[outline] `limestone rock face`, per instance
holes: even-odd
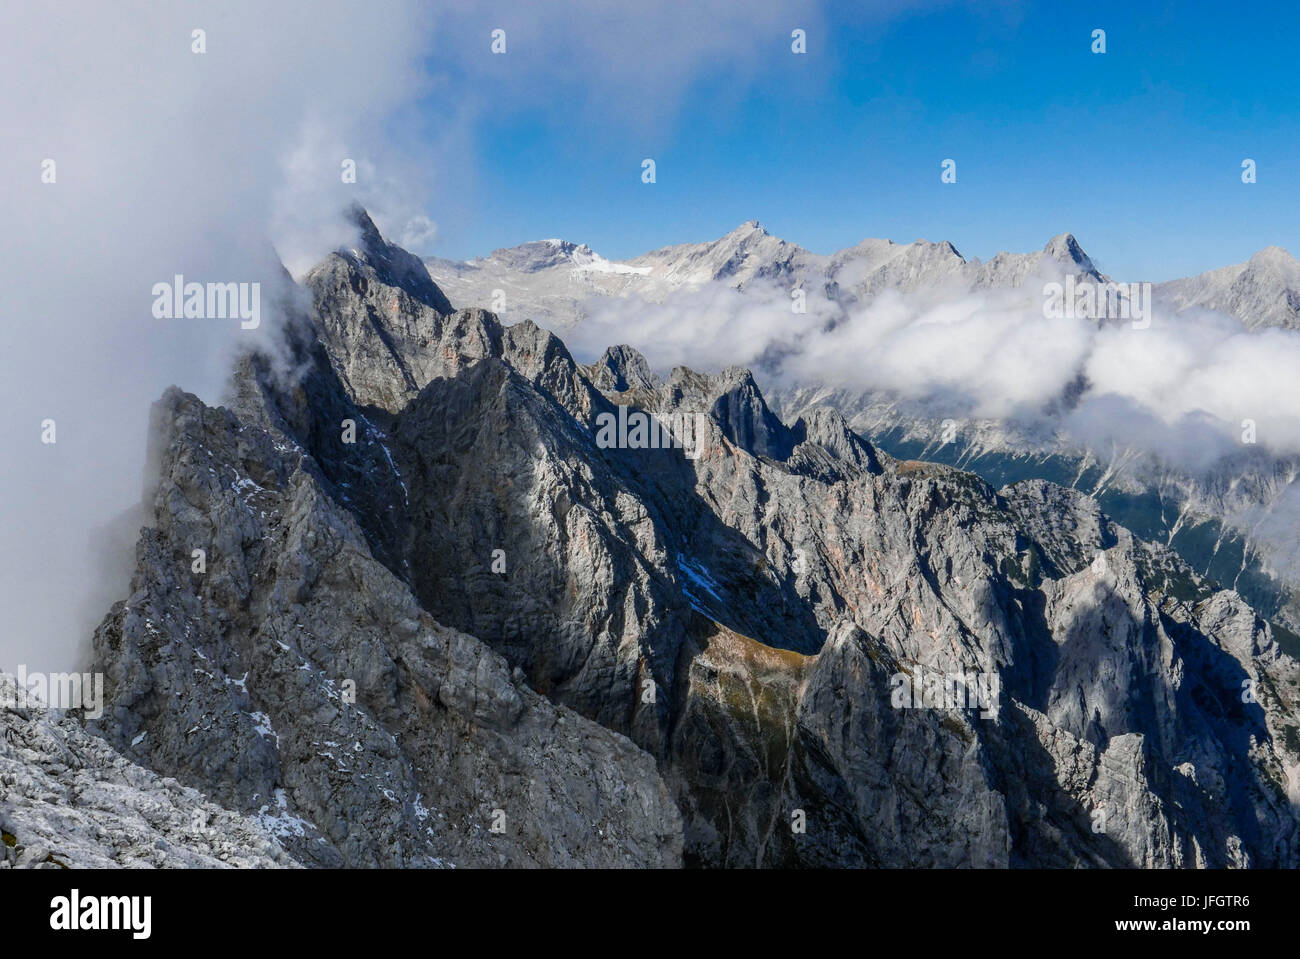
[[[418,603],[401,579],[376,560],[356,519],[307,449],[286,433],[252,426],[227,409],[210,409],[193,397],[172,389],[155,409],[160,480],[153,498],[153,525],[142,532],[132,596],[115,607],[96,633],[94,650],[106,674],[110,706],[96,728],[129,757],[196,787],[228,808],[264,818],[300,862],[325,865],[672,865],[680,860],[680,822],[651,758],[622,737],[551,703],[519,681],[502,657],[476,639],[438,624]],[[196,549],[205,550],[202,572],[196,572]]]

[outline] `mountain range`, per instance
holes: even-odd
[[[532,318],[509,324],[477,304],[485,284],[544,275],[535,309],[561,310],[570,296],[646,284],[809,276],[835,295],[867,298],[886,284],[1015,283],[1047,257],[1099,277],[1074,240],[1060,236],[1042,253],[967,263],[948,244],[861,244],[850,257],[816,259],[748,224],[716,244],[673,248],[618,265],[557,241],[502,252],[449,278],[384,239],[364,211],[354,211],[360,239],[284,287],[277,348],[242,354],[220,407],[173,387],[154,405],[148,483],[139,511],[122,519],[138,531],[130,593],[111,608],[94,634],[92,668],[105,674],[104,714],[97,721],[35,708],[0,708],[0,863],[19,865],[588,866],[811,867],[1300,866],[1300,643],[1237,592],[1200,573],[1167,544],[1138,536],[1082,491],[1035,477],[998,484],[943,463],[891,455],[830,403],[775,409],[750,369],[656,371],[635,348],[616,344],[586,364]],[[597,421],[636,414],[697,427],[690,447],[600,442]]]
[[[426,258],[424,262],[437,285],[456,303],[487,305],[497,289],[505,294],[504,320],[527,319],[562,328],[580,322],[589,296],[636,296],[653,302],[680,288],[719,282],[738,289],[763,279],[792,284],[817,283],[842,300],[864,303],[883,290],[1011,288],[1021,284],[1045,262],[1057,264],[1081,280],[1108,281],[1070,233],[1060,233],[1035,254],[999,253],[985,262],[963,257],[951,243],[920,240],[903,245],[887,239],[869,239],[830,255],[818,255],[769,234],[758,221],[748,221],[715,241],[668,246],[627,260],[607,260],[585,245],[557,239],[535,241],[466,261]],[[1196,276],[1153,284],[1155,296],[1180,310],[1198,306],[1228,313],[1252,328],[1300,329],[1300,263],[1280,247],[1267,247],[1242,264],[1220,268]]]
[[[1040,477],[1095,495],[1115,517],[1147,538],[1165,542],[1202,574],[1239,589],[1259,608],[1291,631],[1300,632],[1300,537],[1270,534],[1293,527],[1300,510],[1300,458],[1246,449],[1208,469],[1194,470],[1131,446],[1094,447],[1044,425],[936,411],[883,390],[856,389],[782,375],[778,362],[762,363],[753,370],[777,413],[791,420],[818,406],[832,405],[877,446],[898,456],[931,459],[974,471],[995,484]],[[612,299],[658,304],[691,289],[761,290],[756,300],[770,304],[773,289],[813,289],[828,299],[828,324],[868,305],[882,292],[923,293],[938,303],[978,291],[1011,291],[1070,275],[1080,284],[1111,283],[1070,233],[1059,234],[1035,254],[1000,253],[986,261],[964,258],[951,244],[870,239],[828,256],[814,254],[768,233],[752,220],[714,241],[671,246],[624,261],[607,261],[586,247],[554,239],[530,243],[462,263],[425,259],[431,277],[458,304],[500,304],[498,313],[506,319],[531,319],[562,334],[581,329],[593,310]],[[1154,303],[1176,315],[1191,310],[1214,310],[1231,316],[1249,330],[1300,330],[1300,264],[1282,249],[1269,246],[1245,263],[1153,285]]]

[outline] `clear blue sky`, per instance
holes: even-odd
[[[672,67],[680,88],[665,82],[662,68],[673,34],[621,43],[611,67],[608,46],[581,33],[608,29],[582,17],[566,25],[578,39],[517,24],[507,56],[462,56],[426,100],[424,120],[436,130],[450,101],[475,99],[463,157],[446,165],[432,214],[442,233],[430,253],[457,259],[543,237],[564,237],[618,259],[671,243],[713,239],[747,219],[759,219],[769,231],[820,253],[868,238],[950,240],[967,257],[1040,248],[1055,233],[1071,231],[1104,270],[1121,279],[1163,280],[1242,260],[1271,243],[1300,254],[1300,48],[1300,3],[1004,3],[908,5],[880,12],[873,4],[821,5],[811,19],[803,6],[777,11],[751,33]],[[474,45],[498,23],[516,27],[508,14],[468,14],[460,28]],[[809,21],[808,54],[791,54],[789,31]],[[1258,163],[1258,183],[1241,184],[1241,161],[1249,156]],[[658,183],[639,182],[643,157],[656,158]],[[956,159],[958,183],[940,183],[940,163]],[[1091,52],[1092,29],[1106,29],[1107,53]]]

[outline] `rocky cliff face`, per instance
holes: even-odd
[[[1294,535],[1300,461],[1248,446],[1196,473],[1132,448],[1114,447],[1104,455],[1094,454],[1053,431],[992,420],[942,420],[933,413],[886,396],[820,387],[777,389],[770,400],[783,417],[796,418],[829,405],[842,412],[852,427],[895,456],[933,461],[971,470],[997,486],[1033,479],[1046,479],[1096,498],[1111,516],[1146,539],[1166,543],[1200,574],[1237,590],[1263,615],[1293,634],[1300,629],[1300,548]]]
[[[193,787],[271,834],[296,862],[325,865],[1086,866],[1296,866],[1300,848],[1300,670],[1264,620],[1237,595],[1206,582],[1168,549],[1141,541],[1079,493],[1036,480],[996,489],[969,472],[886,456],[826,408],[783,423],[746,370],[707,375],[679,368],[661,382],[633,349],[616,347],[590,367],[576,363],[560,340],[528,323],[507,327],[481,309],[452,312],[417,279],[374,266],[390,248],[375,233],[368,248],[332,257],[307,278],[315,313],[287,323],[283,357],[247,356],[236,372],[230,409],[214,409],[175,389],[156,406],[154,488],[130,598],[115,606],[94,637],[110,703],[96,730],[129,760]]]
[[[378,559],[401,528],[406,495],[379,433],[349,401],[326,367],[303,375],[284,391],[262,359],[250,356],[240,369],[239,413],[209,407],[174,389],[155,408],[158,486],[152,497],[152,525],[142,533],[131,597],[115,607],[96,633],[95,652],[107,675],[108,710],[95,728],[128,757],[198,788],[228,808],[261,817],[300,862],[324,865],[673,865],[680,860],[680,821],[651,759],[626,740],[529,690],[520,673],[479,640],[442,625],[420,607],[405,582]],[[313,340],[297,357],[310,364],[325,357]],[[345,420],[357,430],[355,443],[345,441]]]

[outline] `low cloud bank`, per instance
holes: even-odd
[[[1157,303],[1147,329],[1128,322],[1044,316],[1041,276],[1018,290],[989,290],[965,293],[883,293],[866,306],[846,309],[810,291],[805,314],[792,311],[790,290],[756,283],[739,292],[718,284],[681,290],[654,304],[630,298],[594,298],[586,304],[587,320],[562,334],[580,356],[590,361],[608,344],[627,343],[642,351],[657,370],[683,365],[708,370],[731,364],[750,365],[769,387],[822,386],[877,395],[940,420],[990,419],[1061,431],[1091,449],[1138,448],[1192,473],[1210,468],[1225,455],[1262,450],[1282,456],[1300,455],[1300,333],[1274,329],[1251,332],[1231,317],[1202,309],[1175,315]]]

